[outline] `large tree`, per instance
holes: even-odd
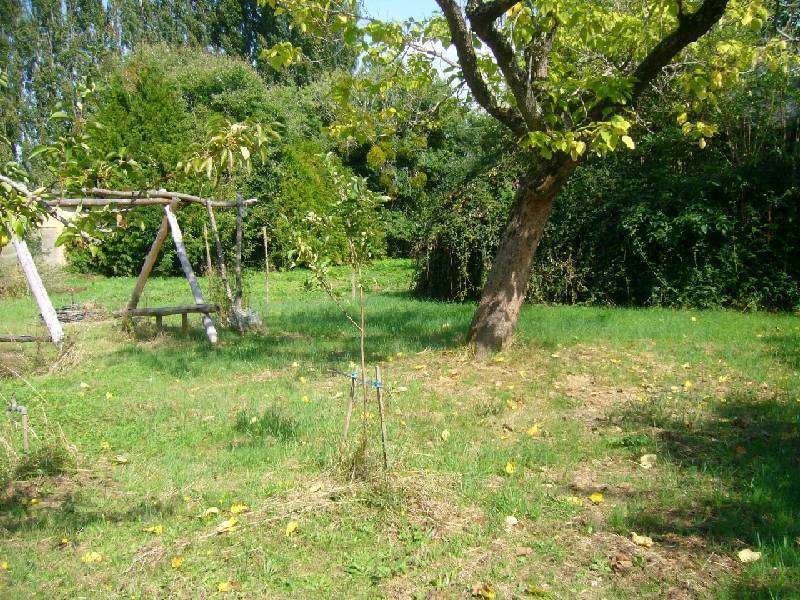
[[[512,210],[468,334],[480,353],[502,348],[511,340],[529,280],[532,261],[556,196],[585,156],[634,147],[632,126],[638,122],[637,108],[643,96],[655,89],[669,98],[679,98],[674,110],[687,136],[704,147],[715,130],[708,117],[716,92],[756,63],[759,50],[747,33],[760,29],[768,13],[760,1],[712,0],[468,0],[464,7],[455,0],[436,0],[442,14],[426,22],[383,23],[340,9],[332,10],[327,3],[295,0],[269,0],[292,15],[297,26],[312,32],[332,27],[351,31],[345,38],[361,40],[365,65],[380,65],[380,72],[391,75],[372,83],[369,76],[348,78],[348,91],[339,90],[344,116],[334,131],[377,143],[394,130],[391,115],[383,115],[371,133],[363,131],[364,124],[375,120],[364,118],[352,101],[353,89],[365,89],[380,95],[398,85],[420,88],[420,79],[444,72],[458,91],[466,84],[470,99],[507,128],[516,141],[515,151],[523,165]]]
[[[624,3],[596,3],[588,10],[561,8],[557,3],[531,8],[522,34],[514,31],[513,25],[499,23],[506,12],[521,5],[517,0],[468,1],[465,15],[454,0],[436,0],[446,18],[462,71],[476,101],[521,139],[531,140],[535,147],[546,147],[545,160],[534,160],[519,181],[515,203],[468,334],[480,351],[500,348],[510,340],[526,293],[532,261],[556,196],[585,153],[585,143],[575,137],[552,136],[557,130],[567,133],[596,128],[610,150],[616,145],[615,137],[632,146],[626,116],[650,84],[682,50],[708,32],[721,19],[729,0],[705,0],[692,11],[679,1],[672,26],[638,59],[636,47],[616,43],[621,40],[632,41],[629,30],[617,39],[591,41],[589,24],[596,19],[618,22],[626,29],[640,27],[644,44],[651,33],[643,13]],[[491,52],[514,102],[503,104],[482,76],[473,37],[477,37]],[[586,78],[585,66],[567,64],[565,60],[585,61],[599,70],[606,61],[606,73],[596,73],[613,89],[599,94],[597,84]],[[553,95],[553,82],[573,84],[566,94]],[[564,25],[572,26],[572,35],[558,36]],[[600,62],[586,51],[593,48],[600,53]],[[553,77],[550,69],[562,71]],[[578,43],[569,38],[577,35]]]

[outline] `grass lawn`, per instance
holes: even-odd
[[[21,436],[8,417],[0,421],[0,598],[376,598],[550,597],[558,598],[800,598],[800,317],[759,313],[541,306],[525,307],[514,347],[486,362],[475,362],[462,344],[473,306],[419,301],[409,296],[410,264],[387,260],[369,270],[367,361],[382,366],[387,390],[390,472],[385,476],[378,465],[379,439],[374,407],[367,420],[372,477],[349,482],[337,458],[349,381],[341,375],[358,356],[354,330],[322,293],[304,289],[304,272],[275,273],[269,305],[264,306],[261,274],[249,276],[252,304],[264,318],[263,331],[242,336],[223,330],[218,347],[210,346],[195,315],[189,335],[180,333],[180,317],[167,318],[162,334],[143,324],[129,335],[113,320],[92,320],[66,326],[73,343],[60,357],[51,347],[0,346],[0,402],[13,396],[28,407],[35,436],[30,457],[21,457]],[[55,305],[70,303],[69,284],[79,288],[74,299],[112,309],[123,307],[134,281],[70,275],[51,283]],[[0,299],[0,333],[39,331],[32,299]],[[144,305],[176,305],[191,298],[184,279],[156,279],[147,284]],[[743,548],[762,553],[760,560],[742,564],[737,555]],[[75,464],[58,465],[59,448],[68,448]],[[340,271],[335,285],[346,291],[349,277]],[[354,421],[353,441],[361,435],[362,421]]]

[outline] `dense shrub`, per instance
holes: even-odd
[[[96,116],[107,125],[99,139],[107,152],[124,148],[142,165],[140,171],[120,176],[108,185],[125,189],[156,187],[170,188],[176,163],[184,156],[188,144],[203,134],[204,123],[215,114],[235,120],[253,119],[277,126],[282,136],[266,164],[257,164],[251,173],[243,173],[226,182],[221,195],[232,200],[237,190],[260,201],[246,213],[243,249],[243,264],[260,268],[263,263],[262,227],[269,229],[271,260],[279,266],[286,264],[294,247],[295,234],[308,212],[323,214],[333,203],[334,191],[323,160],[328,148],[322,131],[327,118],[324,98],[326,81],[300,88],[285,86],[267,87],[250,65],[228,57],[158,47],[143,49],[114,67],[101,89]],[[69,259],[75,269],[111,275],[136,275],[164,216],[160,207],[142,207],[128,212],[117,221],[100,247],[91,252],[79,247],[70,248]],[[204,207],[187,205],[178,214],[190,260],[197,267],[205,264],[202,230],[208,219]],[[218,211],[216,215],[223,247],[231,260],[234,246],[235,211]],[[165,244],[154,271],[156,275],[180,274],[180,267],[172,244]],[[179,190],[208,196],[208,186],[196,181],[193,187],[182,179]],[[332,239],[333,256],[345,257],[346,239]],[[376,247],[375,255],[383,255],[383,247]]]
[[[767,133],[755,148],[742,152],[736,126],[729,127],[704,150],[688,143],[674,127],[665,127],[660,133],[644,135],[636,151],[590,162],[579,168],[557,200],[536,258],[529,293],[530,300],[541,302],[565,302],[792,309],[800,304],[800,254],[796,251],[800,242],[800,173],[796,124]],[[478,172],[476,176],[464,176],[453,192],[432,197],[431,217],[418,256],[417,293],[430,297],[461,300],[478,297],[511,205],[513,174],[502,169]]]

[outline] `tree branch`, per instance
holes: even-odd
[[[689,14],[679,13],[678,27],[658,43],[638,66],[633,73],[634,82],[631,101],[635,102],[653,80],[661,73],[662,69],[668,65],[672,59],[686,47],[697,40],[709,31],[721,18],[728,4],[728,0],[705,0],[695,12]]]
[[[72,224],[63,217],[52,207],[44,200],[40,197],[34,194],[28,188],[24,183],[16,181],[3,175],[0,175],[0,180],[8,185],[20,195],[24,197],[28,205],[38,205],[43,212],[58,221],[67,228]],[[94,243],[98,242],[99,240],[81,231],[82,237]]]
[[[480,3],[475,0],[470,0],[467,5],[467,13],[472,29],[477,35],[490,49],[516,101],[517,106],[529,130],[540,129],[537,125],[532,92],[528,79],[515,57],[514,50],[508,40],[495,26],[496,19],[504,13],[509,2],[498,1],[487,4]],[[518,2],[511,2],[511,6]]]
[[[524,134],[526,130],[525,123],[518,111],[511,107],[501,106],[490,90],[479,69],[477,61],[477,55],[472,44],[471,32],[468,28],[462,12],[455,0],[436,0],[447,21],[453,43],[456,49],[463,76],[477,102],[491,115],[518,135]]]
[[[526,77],[529,84],[533,86],[533,82],[542,80],[547,78],[549,69],[549,60],[558,27],[557,22],[554,22],[552,26],[546,31],[539,30],[538,35],[534,35],[525,50]]]
[[[492,23],[514,6],[520,3],[521,0],[495,0],[488,2],[484,2],[477,0],[469,0],[467,10],[471,20],[475,17],[488,23]]]

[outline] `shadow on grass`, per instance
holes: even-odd
[[[112,508],[101,508],[95,505],[89,493],[76,492],[68,494],[60,500],[57,507],[29,508],[22,505],[19,497],[7,497],[0,504],[0,529],[5,535],[29,531],[38,531],[57,532],[61,535],[75,533],[94,524],[115,523],[137,523],[144,520],[159,519],[176,515],[181,506],[178,498],[142,500],[126,507]]]
[[[765,338],[765,342],[771,346],[771,349],[776,358],[791,368],[796,370],[800,370],[800,335],[796,334],[783,334],[779,335],[770,335]]]
[[[205,372],[226,371],[246,366],[280,368],[296,362],[324,367],[340,366],[358,356],[357,331],[330,302],[321,301],[293,304],[273,305],[264,318],[264,331],[240,335],[231,331],[221,331],[220,345],[210,346],[202,328],[195,328],[185,335],[180,334],[177,329],[167,328],[164,335],[171,337],[165,344],[153,347],[128,345],[111,355],[110,360],[126,362],[134,370],[163,372],[177,378],[195,377]],[[382,361],[398,352],[451,348],[463,343],[463,334],[469,321],[471,307],[447,304],[435,304],[391,297],[387,294],[373,298],[367,311],[367,362]]]
[[[755,393],[736,393],[711,407],[709,417],[691,427],[673,411],[654,410],[646,406],[633,408],[622,417],[628,427],[655,426],[662,456],[682,469],[689,483],[693,476],[714,478],[713,490],[704,487],[699,491],[671,498],[668,506],[653,504],[637,508],[628,514],[627,525],[631,530],[700,536],[718,545],[726,546],[733,552],[747,546],[764,551],[764,559],[748,567],[727,592],[731,598],[800,598],[800,421],[800,406],[795,397],[777,394],[761,398]]]

